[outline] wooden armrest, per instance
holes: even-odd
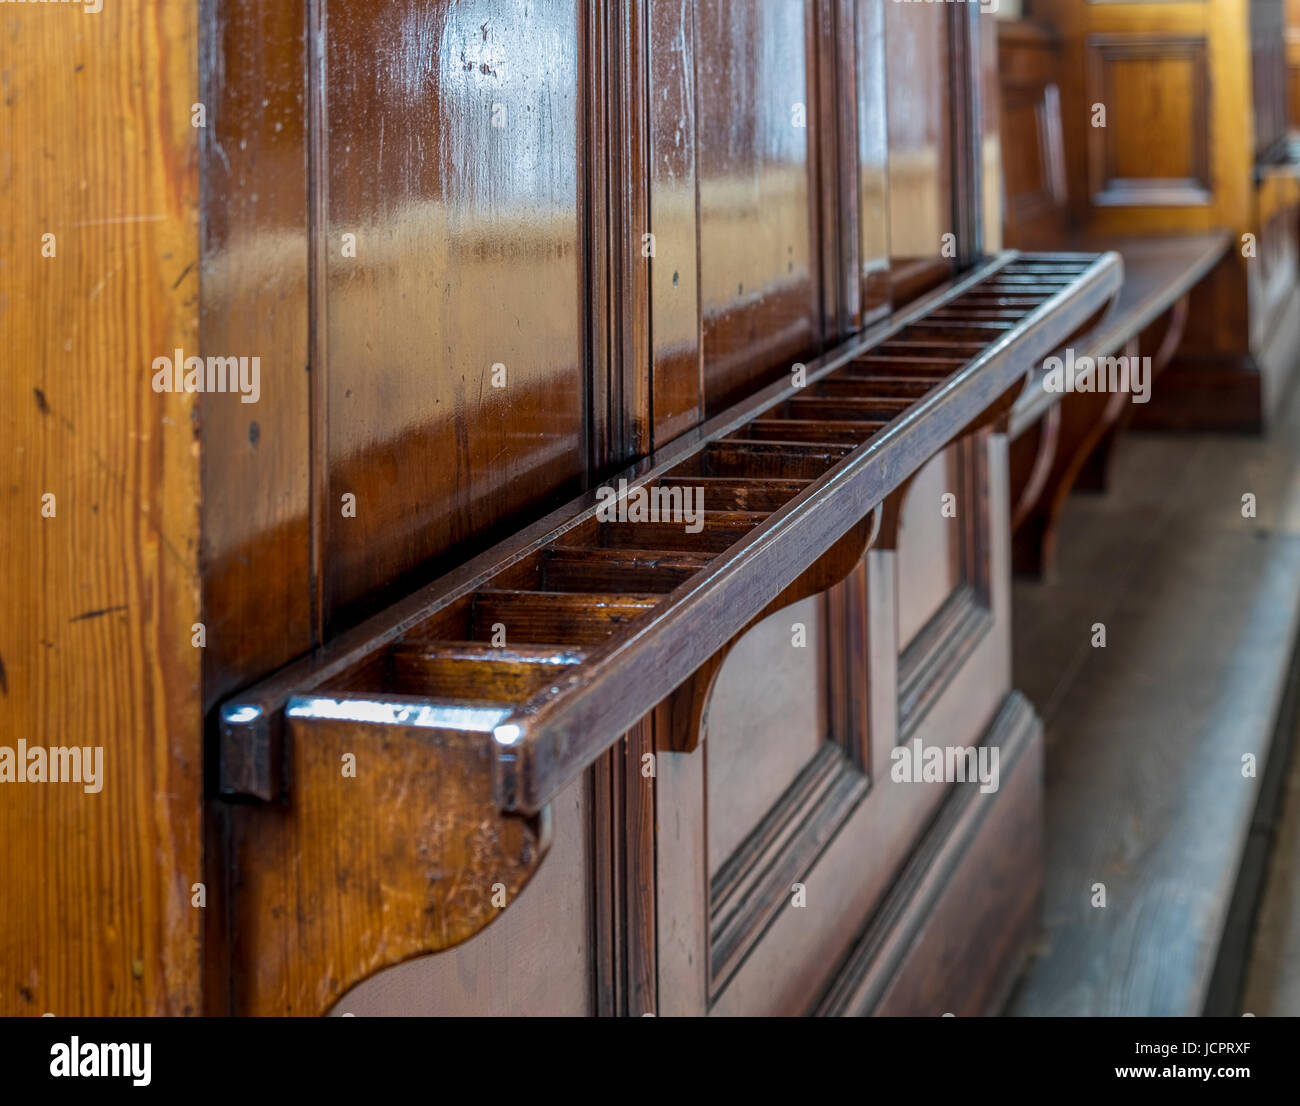
[[[310,741],[313,728],[344,724],[359,735],[414,727],[463,737],[470,732],[489,754],[494,798],[503,811],[535,813],[629,728],[684,682],[812,567],[925,461],[978,421],[1044,357],[1100,311],[1121,287],[1122,267],[1118,256],[1024,255],[1009,252],[931,294],[891,323],[874,329],[808,365],[805,387],[779,382],[610,481],[630,501],[651,489],[667,504],[676,492],[700,489],[705,508],[695,529],[679,522],[601,520],[596,490],[223,706],[220,713],[222,793],[273,800],[284,786],[279,764],[286,717],[297,739]]]

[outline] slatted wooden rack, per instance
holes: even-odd
[[[284,741],[310,742],[319,726],[384,740],[424,730],[456,735],[450,747],[473,750],[475,764],[491,773],[491,796],[501,811],[535,814],[625,731],[679,688],[779,598],[828,587],[845,552],[859,557],[880,504],[934,454],[984,420],[1004,413],[1035,364],[1095,321],[1120,288],[1123,264],[1115,253],[1027,255],[1007,251],[919,301],[901,314],[807,365],[803,384],[780,381],[605,483],[635,488],[703,488],[704,526],[691,534],[681,522],[600,521],[595,490],[227,703],[220,709],[221,789],[225,795],[274,800],[287,788]],[[494,628],[505,627],[506,646],[493,646]]]

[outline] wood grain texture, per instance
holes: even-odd
[[[330,1011],[331,1016],[442,1017],[469,1016],[480,1017],[585,1016],[595,1014],[593,973],[596,960],[592,929],[593,858],[589,777],[583,776],[563,792],[553,805],[552,846],[539,870],[507,910],[475,937],[443,952],[412,959],[373,974],[343,995]]]
[[[529,8],[507,5],[490,13],[441,0],[435,4],[330,3],[323,27],[321,149],[315,184],[325,200],[316,244],[325,264],[314,323],[325,335],[322,358],[325,439],[315,460],[327,470],[321,522],[326,627],[348,625],[381,599],[400,596],[439,557],[443,567],[579,486],[586,471],[580,125],[584,73],[579,65],[580,8],[576,0],[546,0]],[[356,495],[355,518],[342,514],[341,499]],[[345,256],[343,234],[356,235],[356,257]],[[493,386],[494,365],[504,366],[504,387]]]
[[[652,369],[654,445],[662,445],[703,420],[703,386],[700,339],[698,185],[696,166],[696,88],[695,53],[697,8],[693,0],[649,0],[650,43],[649,184],[650,225],[655,241],[655,255],[651,262]]]
[[[817,133],[814,0],[758,5],[746,0],[699,0],[696,48],[699,203],[700,293],[703,322],[703,374],[707,414],[714,415],[818,351],[822,337],[815,137]]]
[[[0,885],[5,923],[0,928],[0,1015],[181,1015],[200,1011],[200,910],[190,907],[191,885],[203,881],[200,820],[202,758],[198,652],[190,642],[198,618],[198,461],[194,438],[195,395],[157,394],[150,388],[154,357],[197,353],[198,133],[191,125],[191,105],[198,99],[197,23],[193,7],[153,2],[106,6],[93,16],[76,7],[0,6],[3,97],[0,101],[0,357],[5,400],[0,405],[0,518],[0,743],[103,748],[102,791],[89,795],[77,784],[0,784]],[[45,234],[55,234],[56,257],[41,256]],[[55,517],[41,517],[44,495],[55,495]]]
[[[219,393],[200,396],[204,509],[202,547],[204,615],[209,641],[203,654],[205,709],[257,674],[283,665],[315,644],[313,621],[310,458],[309,275],[305,5],[287,5],[270,0],[238,5],[216,0],[203,3],[203,99],[210,115],[201,133],[204,198],[200,281],[200,334],[204,355],[259,357],[261,398],[245,405]]]
[[[511,904],[537,868],[550,845],[548,813],[534,820],[500,815],[492,801],[492,762],[477,734],[407,724],[370,732],[348,721],[314,719],[310,729],[290,725],[294,789],[288,805],[268,805],[248,812],[238,821],[232,849],[236,871],[233,961],[235,1014],[314,1016],[325,1012],[341,995],[376,969],[456,945],[479,932]]]
[[[498,741],[499,796],[504,809],[535,811],[668,693],[683,683],[804,574],[935,451],[978,426],[985,413],[1009,407],[1029,365],[1088,324],[1116,291],[1120,273],[1115,256],[1036,259],[1009,255],[976,270],[897,317],[892,324],[838,348],[810,367],[810,386],[825,378],[859,381],[869,401],[873,376],[844,377],[858,357],[891,336],[1000,339],[950,376],[945,387],[918,399],[870,401],[898,412],[868,442],[830,445],[749,440],[743,435],[756,415],[781,411],[801,389],[774,385],[705,426],[705,438],[665,449],[621,477],[640,490],[662,475],[756,475],[817,480],[774,514],[705,511],[697,534],[678,523],[603,521],[590,494],[441,581],[409,597],[325,650],[222,707],[222,731],[234,764],[262,763],[258,749],[275,749],[277,721],[288,697],[338,678],[377,659],[398,639],[413,631],[426,640],[484,642],[515,613],[523,628],[508,640],[516,644],[591,644],[595,647],[561,684],[545,686],[527,702],[493,697],[500,716],[486,740]],[[551,546],[662,549],[715,554],[707,566],[667,595],[587,595],[513,590],[499,586],[522,562]],[[1025,307],[1017,321],[929,323],[925,313],[1006,280],[1023,291],[1042,280],[1037,307]],[[251,793],[265,798],[275,790],[268,781],[255,782]],[[504,621],[474,613],[486,602]]]

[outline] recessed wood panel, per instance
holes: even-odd
[[[708,759],[708,852],[710,873],[716,873],[775,803],[828,737],[827,626],[824,597],[814,597],[785,609],[753,629],[730,653],[719,674],[710,705],[709,735],[705,747]]]
[[[1068,203],[1059,80],[1061,65],[1060,45],[1052,35],[1028,23],[1003,23],[998,37],[1001,112],[1002,174],[1006,205],[1004,213],[1006,244],[1016,248],[1057,246],[1069,234]]]
[[[697,45],[700,280],[706,413],[716,413],[764,383],[790,371],[791,364],[814,352],[821,338],[814,133],[816,125],[811,0],[699,0]]]
[[[884,7],[889,177],[889,242],[892,279],[896,305],[937,284],[952,271],[953,248],[958,229],[955,224],[952,188],[952,104],[950,84],[950,25],[946,4],[886,3]],[[954,235],[946,252],[944,236]]]
[[[857,0],[857,38],[858,208],[859,248],[862,312],[865,321],[890,308],[890,224],[889,163],[885,26],[885,10],[891,0]]]
[[[696,156],[695,27],[694,6],[691,0],[650,0],[650,223],[656,250],[651,263],[652,359],[653,412],[655,445],[661,445],[703,419],[700,341]]]
[[[361,608],[410,588],[413,575],[432,575],[440,558],[461,561],[504,527],[577,487],[584,470],[584,406],[579,207],[579,4],[574,0],[497,3],[330,3],[324,22],[321,161],[315,168],[324,217],[317,244],[323,260],[315,326],[325,335],[319,352],[320,462],[326,465],[321,513],[326,622],[331,625],[353,621]],[[355,496],[355,518],[344,515],[345,495]]]
[[[1090,125],[1088,139],[1092,203],[1104,206],[1171,205],[1204,205],[1210,203],[1212,187],[1209,164],[1209,81],[1206,40],[1202,37],[1112,34],[1088,35],[1086,56],[1088,109],[1093,114],[1098,104],[1105,107],[1105,126]]]
[[[930,460],[913,479],[903,506],[899,529],[898,586],[897,602],[900,646],[905,648],[920,630],[939,609],[961,580],[961,534],[958,517],[943,513],[943,496],[949,494],[959,497],[953,504],[954,511],[979,509],[977,504],[961,503],[957,457],[951,448]]]

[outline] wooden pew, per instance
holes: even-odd
[[[1287,139],[1284,0],[1227,0],[1213,4],[1100,4],[1074,0],[1042,0],[1033,16],[1059,38],[1057,93],[1071,230],[1091,236],[1183,234],[1228,230],[1233,244],[1191,294],[1185,331],[1156,388],[1157,399],[1134,414],[1136,426],[1255,432],[1267,425],[1300,362],[1300,294],[1297,259],[1300,183]]]
[[[1115,250],[1125,259],[1125,282],[1115,303],[1072,353],[1093,362],[1104,357],[1151,358],[1149,387],[1170,363],[1185,334],[1192,292],[1229,251],[1230,237],[1226,231],[1143,236],[1110,234],[1073,229],[1061,113],[1062,48],[1052,30],[1026,22],[1005,22],[999,25],[999,64],[1005,197],[1004,232],[1006,244],[1034,249]],[[1038,576],[1051,571],[1059,513],[1073,487],[1104,490],[1113,443],[1138,408],[1128,393],[1098,390],[1062,393],[1048,389],[1045,369],[1040,365],[1012,414],[1010,426],[1015,570]]]

